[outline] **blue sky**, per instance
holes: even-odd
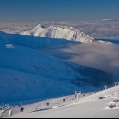
[[[49,21],[70,21],[87,20],[91,20],[110,19],[115,19],[119,20],[119,0],[0,0],[0,22],[30,22]]]

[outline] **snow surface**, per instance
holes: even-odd
[[[112,87],[108,89],[98,92],[90,94],[86,94],[86,96],[82,96],[82,94],[81,93],[78,102],[74,95],[72,95],[64,97],[47,100],[28,105],[22,105],[24,108],[24,112],[20,112],[17,108],[15,110],[17,110],[17,113],[10,117],[13,118],[119,118],[119,84],[118,86]],[[63,102],[63,100],[64,99],[67,101]],[[46,105],[48,101],[49,105]],[[13,109],[12,111],[14,111],[14,108]],[[20,110],[20,107],[19,108]]]

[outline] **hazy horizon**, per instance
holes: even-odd
[[[110,19],[114,19],[119,20],[118,12],[119,10],[118,4],[119,6],[119,1],[117,0],[56,0],[29,0],[9,0],[1,0],[0,3],[0,15],[1,17],[0,22],[28,22],[55,21],[70,21],[89,20]]]

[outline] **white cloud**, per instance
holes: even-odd
[[[94,43],[90,44],[84,43],[86,44],[72,44],[68,45],[65,47],[56,48],[41,50],[55,56],[69,61],[72,62],[86,66],[87,66],[103,70],[113,73],[117,71],[117,69],[119,66],[119,45],[109,44]]]

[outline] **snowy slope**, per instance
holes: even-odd
[[[87,96],[82,96],[81,94],[78,102],[74,95],[70,96],[53,99],[41,102],[36,103],[29,105],[25,105],[23,106],[25,110],[23,111],[25,112],[19,112],[19,109],[18,112],[16,112],[20,114],[16,114],[10,117],[13,118],[50,118],[119,118],[119,89],[119,84],[118,86],[107,89],[100,92],[94,93],[91,95],[87,94]],[[46,106],[46,104],[48,101],[50,105],[48,106]],[[62,101],[65,97],[66,101],[64,102]],[[14,111],[14,110],[15,109],[11,110]]]
[[[76,43],[78,42],[71,41],[64,39],[51,38],[45,37],[38,37],[25,35],[15,34],[10,34],[0,31],[0,41],[5,43],[6,44],[12,44],[22,46],[28,47],[34,49],[36,49],[50,47],[64,45],[71,43]]]
[[[68,62],[59,59],[49,55],[33,49],[21,46],[19,46],[11,44],[5,44],[4,40],[0,40],[0,93],[0,103],[5,102],[15,101],[22,100],[38,99],[51,97],[55,97],[63,95],[72,94],[73,91],[77,89],[86,90],[84,91],[90,90],[90,91],[99,86],[106,84],[111,84],[112,82],[111,78],[112,76],[111,74],[98,70],[95,69],[82,66]],[[50,89],[50,93],[48,92]]]
[[[82,39],[82,38],[82,36],[80,40],[75,40],[77,39],[71,40],[71,39],[69,40],[64,37],[58,37],[52,38],[44,35],[44,37],[42,36],[44,34],[40,33],[43,34],[40,36],[34,36],[26,34],[27,35],[14,34],[10,34],[0,31],[0,41],[5,43],[6,44],[12,44],[22,46],[28,47],[34,49],[39,49],[44,48],[55,47],[64,45],[65,47],[65,45],[73,43],[73,44],[77,44],[84,41],[79,41]],[[85,37],[83,37],[86,41],[90,41],[90,43],[93,41],[88,40],[91,38],[89,36],[87,40],[87,36]],[[102,43],[108,43],[110,42],[106,42],[99,40],[95,42]],[[61,30],[64,34],[65,32]]]
[[[82,32],[77,29],[75,29],[72,27],[56,25],[58,26],[53,25],[55,26],[51,25],[50,27],[46,27],[40,24],[33,29],[34,30],[28,31],[24,31],[19,34],[26,35],[38,36],[42,37],[57,38],[71,40],[71,41],[75,41],[87,43],[90,42],[95,41],[95,40],[94,38],[87,35],[86,35]]]

